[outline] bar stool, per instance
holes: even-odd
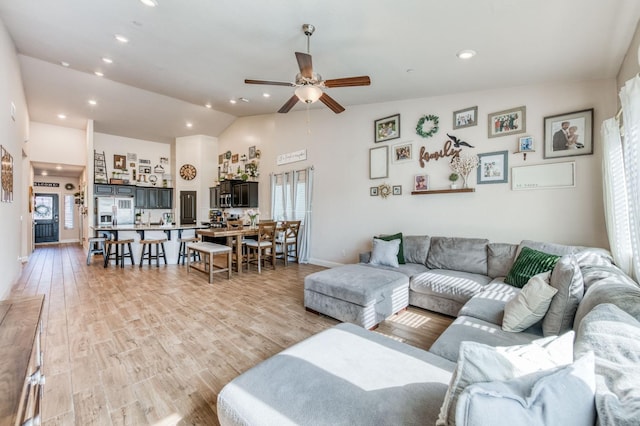
[[[105,256],[105,249],[104,244],[107,238],[101,237],[92,237],[88,239],[89,249],[87,256],[87,260],[86,261],[87,265],[91,265],[92,255],[96,254],[100,254]]]
[[[142,246],[142,250],[141,254],[139,267],[142,267],[145,259],[149,260],[148,261],[148,265],[151,266],[151,262],[154,258],[156,261],[156,266],[159,267],[159,261],[161,256],[164,261],[165,266],[167,263],[165,252],[165,248],[164,243],[168,240],[165,238],[163,239],[149,239],[141,240],[140,243]],[[155,244],[155,254],[154,256],[152,248]]]
[[[117,266],[119,262],[121,268],[125,267],[124,266],[124,260],[127,256],[131,260],[131,264],[134,265],[136,264],[132,255],[131,243],[135,240],[131,239],[126,239],[122,240],[105,240],[105,248],[104,265],[105,269],[109,264],[109,260],[113,258]],[[115,252],[111,254],[111,247],[115,245]]]
[[[187,257],[187,243],[195,243],[200,242],[200,237],[195,236],[195,232],[193,235],[188,235],[182,236],[178,239],[179,243],[179,247],[178,258],[176,263],[184,265]],[[201,262],[200,252],[196,251],[192,251],[190,254],[193,256],[192,259],[194,262],[196,259]]]

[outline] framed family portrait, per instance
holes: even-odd
[[[489,114],[488,117],[488,137],[491,138],[526,132],[526,105]]]
[[[508,151],[504,151],[502,151],[480,154],[478,154],[479,162],[477,170],[477,184],[483,184],[508,183]]]
[[[453,129],[465,128],[466,127],[477,126],[477,106],[472,107],[453,112]]]
[[[399,163],[408,161],[412,160],[413,156],[413,147],[412,143],[399,143],[391,147],[392,155],[392,163]]]
[[[381,146],[374,148],[370,148],[370,179],[388,178],[388,146]]]
[[[420,174],[421,175],[416,175],[414,178],[414,191],[426,191],[430,188],[428,188],[429,184],[429,179],[428,175]]]
[[[544,158],[555,158],[593,154],[593,109],[579,111],[551,116],[544,118]]]
[[[395,115],[379,119],[374,121],[374,129],[375,135],[374,142],[377,143],[399,138],[400,136],[400,113]]]

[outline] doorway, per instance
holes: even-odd
[[[196,191],[180,191],[180,224],[184,225],[191,224],[196,224],[197,218],[197,201],[197,195]]]
[[[58,194],[38,193],[35,194],[34,223],[35,243],[47,243],[59,241],[59,201]]]

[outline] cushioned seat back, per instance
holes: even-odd
[[[487,260],[488,274],[491,278],[502,277],[506,276],[514,263],[516,252],[519,245],[507,243],[489,243],[487,247]]]
[[[487,275],[488,270],[487,261],[487,250],[488,240],[484,239],[448,237],[431,237],[431,243],[427,259],[427,266],[431,269],[445,269]]]

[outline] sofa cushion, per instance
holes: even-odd
[[[369,263],[375,265],[399,267],[398,254],[401,240],[395,239],[387,241],[381,239],[373,238],[373,246],[371,256]]]
[[[503,347],[495,347],[474,342],[462,342],[455,371],[453,373],[436,425],[455,425],[455,411],[459,396],[466,387],[479,382],[486,382],[496,380],[507,380],[529,374],[533,372],[571,364],[573,360],[573,341],[574,333],[570,332],[564,336],[539,339],[529,344]]]
[[[587,247],[577,246],[572,246],[553,243],[545,242],[541,242],[529,240],[522,240],[518,248],[518,254],[525,247],[546,253],[553,254],[559,256],[576,253],[585,249]]]
[[[586,292],[578,307],[574,320],[574,330],[578,330],[581,322],[586,315],[599,304],[610,303],[615,305],[635,318],[640,320],[640,287],[629,278],[623,279],[617,274],[613,273],[603,277],[599,281],[592,284]]]
[[[592,350],[595,355],[596,392],[595,401],[600,425],[637,425],[640,418],[640,386],[638,382],[640,375],[640,321],[612,304],[600,304],[592,309],[583,319],[577,333],[575,349],[577,356]]]
[[[552,299],[549,309],[542,322],[543,334],[547,336],[560,334],[572,329],[575,315],[578,306],[584,295],[584,284],[581,272],[576,259],[574,255],[565,255],[559,259],[551,274],[551,286],[558,290],[556,295]]]
[[[552,270],[560,256],[550,254],[525,247],[523,247],[515,261],[511,269],[505,278],[504,282],[508,284],[513,285],[520,288],[524,286],[533,275]]]
[[[224,387],[218,397],[217,412],[221,425],[271,424],[276,425],[308,424],[346,425],[367,424],[372,425],[435,424],[455,364],[427,352],[350,324],[341,324],[313,336],[279,353],[240,375]]]
[[[427,259],[427,266],[431,269],[441,269],[458,271],[478,274],[487,275],[487,248],[488,240],[484,239],[466,238],[432,237],[429,251]]]
[[[457,360],[461,343],[466,341],[482,343],[491,346],[505,346],[517,344],[527,344],[542,337],[541,332],[535,334],[528,331],[517,333],[507,332],[503,331],[500,324],[494,324],[476,318],[465,316],[459,316],[438,338],[430,348],[429,351],[444,358],[454,362]]]
[[[403,236],[404,252],[405,263],[413,263],[425,265],[426,263],[430,245],[430,237],[425,235],[423,236]]]
[[[488,275],[493,278],[506,276],[511,268],[515,259],[516,253],[518,246],[514,244],[504,243],[489,243],[487,246],[487,253]]]
[[[456,425],[462,426],[562,425],[567,426],[595,425],[596,415],[594,400],[595,384],[594,357],[591,352],[568,366],[533,373],[509,380],[477,383],[467,387],[460,395],[456,408]]]
[[[386,241],[399,240],[399,249],[397,255],[397,259],[399,264],[403,264],[405,263],[403,243],[403,234],[401,233],[395,233],[397,234],[389,235],[382,235],[375,237],[374,236],[374,240],[376,238]]]
[[[410,283],[410,287],[414,292],[426,294],[433,294],[461,302],[466,302],[474,295],[482,290],[491,280],[488,276],[457,271],[447,270],[430,270],[412,277]]]
[[[493,324],[500,325],[503,321],[504,308],[507,302],[517,296],[521,289],[505,284],[498,279],[494,279],[492,282],[485,286],[482,291],[472,297],[458,312],[457,316],[467,316],[483,320]]]
[[[544,273],[533,276],[523,288],[517,296],[505,305],[504,316],[502,327],[503,331],[514,332],[520,332],[530,327],[543,318],[547,312],[554,296],[559,291],[548,283],[550,272],[544,272]]]

